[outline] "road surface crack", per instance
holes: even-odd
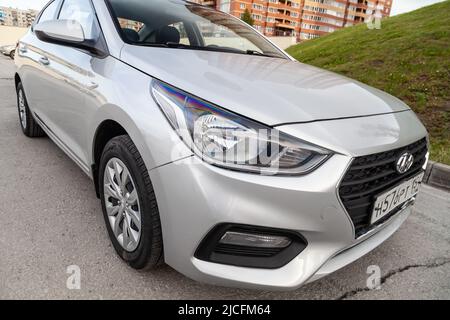
[[[438,258],[430,262],[422,264],[415,264],[404,266],[404,267],[389,271],[388,273],[381,278],[380,283],[381,285],[385,283],[388,279],[396,275],[414,268],[427,268],[427,269],[440,267],[450,263],[450,258]],[[372,289],[366,288],[359,288],[352,290],[345,293],[335,300],[343,300],[354,296],[361,292],[372,291]]]

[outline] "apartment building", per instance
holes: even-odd
[[[378,18],[386,17],[390,15],[393,0],[304,0],[303,5],[301,19],[301,30],[299,36],[300,40],[304,40],[316,38],[340,28],[364,22]]]
[[[389,16],[391,9],[393,0],[216,0],[215,5],[217,9],[231,14],[237,17],[241,17],[245,10],[249,10],[255,22],[254,27],[267,36],[294,36],[301,40],[313,39],[334,31],[340,28],[367,21],[369,19]],[[212,2],[210,1],[198,1],[201,2]]]
[[[302,10],[302,4],[303,0],[217,0],[216,9],[229,13],[237,17],[241,17],[245,10],[249,10],[254,20],[254,27],[261,32],[269,36],[295,36],[299,34],[300,30],[300,18]]]
[[[190,0],[188,1],[196,3],[206,6],[215,7],[216,5],[216,0]]]
[[[37,16],[38,12],[34,10],[23,10],[7,7],[0,7],[0,25],[20,27],[26,28],[31,26]]]

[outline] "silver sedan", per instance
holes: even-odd
[[[27,137],[49,136],[93,181],[102,205],[107,231],[117,252],[124,261],[136,269],[151,269],[163,261],[185,275],[197,280],[221,285],[273,289],[292,289],[336,271],[374,249],[394,233],[408,217],[420,186],[428,159],[427,132],[411,109],[401,101],[385,93],[348,78],[297,62],[255,30],[230,15],[182,0],[52,0],[41,13],[32,28],[20,41],[15,61],[17,69],[15,77],[20,124]]]
[[[16,45],[8,45],[0,47],[0,53],[4,55],[8,56],[12,59],[14,59],[16,47]]]

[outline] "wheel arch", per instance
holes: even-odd
[[[91,167],[93,180],[94,180],[96,194],[99,198],[99,189],[98,178],[99,174],[98,170],[100,161],[104,148],[108,142],[115,137],[123,135],[130,135],[127,131],[120,123],[116,121],[111,119],[107,119],[100,123],[97,128],[93,139],[92,148],[92,163]]]
[[[91,174],[94,181],[97,195],[99,195],[98,176],[98,171],[103,150],[109,140],[117,136],[124,135],[128,135],[135,145],[144,160],[148,171],[155,167],[154,159],[149,147],[146,142],[145,135],[142,130],[133,120],[134,117],[118,106],[114,104],[106,104],[99,108],[93,118],[89,126],[91,134],[88,140],[90,144],[89,146],[91,154],[88,158],[90,159],[91,170]]]
[[[88,129],[90,133],[87,141],[88,145],[87,147],[90,153],[88,157],[91,167],[91,175],[96,185],[96,190],[98,194],[98,171],[102,152],[104,147],[108,141],[116,136],[124,134],[128,135],[134,143],[142,158],[146,167],[149,172],[155,168],[182,158],[192,155],[191,151],[185,145],[171,128],[168,122],[164,120],[163,116],[158,109],[153,114],[151,110],[147,111],[132,107],[128,108],[122,108],[115,104],[111,103],[107,103],[98,108],[92,117]]]

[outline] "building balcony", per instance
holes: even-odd
[[[275,22],[275,27],[278,28],[294,30],[296,29],[296,26],[294,26],[288,23],[284,22],[283,23],[277,22],[276,24]]]

